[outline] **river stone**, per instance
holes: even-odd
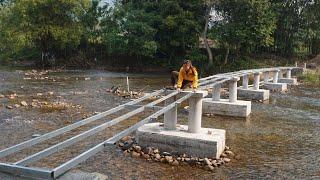
[[[173,161],[173,160],[172,156],[165,156],[165,158],[168,163],[172,163]]]
[[[41,136],[41,134],[34,134],[33,133],[32,138],[36,138]]]
[[[162,155],[165,156],[171,156],[171,154],[167,152],[163,152]]]
[[[153,154],[153,151],[151,147],[147,147],[142,151],[146,154],[150,154],[149,155]]]
[[[158,148],[157,150],[156,148],[153,152],[156,154],[160,153],[159,152]]]
[[[224,153],[223,153],[219,156],[222,158],[226,157],[228,156]]]
[[[9,105],[7,105],[6,108],[9,109],[13,109],[13,107]]]
[[[146,159],[150,159],[150,155],[146,154],[145,154],[142,156]]]
[[[176,160],[174,160],[172,164],[172,165],[177,166],[179,165],[179,162]]]
[[[160,154],[155,154],[155,158],[158,160],[162,159],[161,158]]]
[[[226,154],[230,156],[234,156],[234,153],[232,151],[228,150],[224,152],[226,153]]]
[[[4,98],[5,96],[1,94],[0,93],[0,98]]]
[[[131,140],[131,137],[130,136],[126,136],[121,139],[123,141],[127,141]]]
[[[206,165],[212,165],[212,164],[208,158],[204,158],[204,161]]]
[[[211,165],[208,165],[208,167],[212,172],[214,169],[215,168]]]
[[[134,150],[139,153],[141,152],[141,147],[139,146],[134,146]]]
[[[132,153],[132,157],[136,158],[141,156],[140,155],[140,154],[134,151]]]
[[[125,142],[123,148],[122,146],[122,150],[127,150],[131,148],[133,144],[132,140],[131,142]]]
[[[228,163],[232,160],[228,158],[224,158],[223,161],[226,163]]]

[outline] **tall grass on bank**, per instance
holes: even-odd
[[[320,68],[315,69],[317,70],[310,70],[305,73],[304,73],[298,77],[302,80],[302,81],[309,85],[313,85],[320,86]]]

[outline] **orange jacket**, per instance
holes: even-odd
[[[178,88],[181,88],[183,80],[193,81],[192,82],[192,86],[193,88],[197,88],[198,84],[198,73],[195,67],[191,67],[187,72],[183,67],[181,67],[179,73],[179,75],[177,85]]]

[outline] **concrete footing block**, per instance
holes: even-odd
[[[269,99],[269,94],[270,96],[269,90],[260,89],[256,90],[252,89],[246,89],[238,88],[238,97],[240,97],[246,100],[260,100],[265,101]]]
[[[264,89],[270,90],[273,91],[286,91],[287,89],[287,84],[285,83],[266,83],[261,87]]]
[[[137,143],[143,147],[155,147],[162,151],[168,152],[174,154],[186,154],[197,157],[219,158],[223,152],[225,147],[225,130],[217,129],[205,128],[201,128],[200,133],[188,133],[188,126],[182,125],[178,125],[176,130],[169,131],[164,129],[162,123],[151,123],[141,126],[136,132]]]
[[[282,78],[278,79],[279,84],[280,83],[284,83],[292,85],[297,85],[298,83],[297,82],[297,78]]]
[[[229,102],[229,100],[227,99],[220,99],[220,101],[214,101],[210,98],[206,98],[204,99],[203,100],[203,113],[206,114],[213,114],[229,116],[240,117],[247,117],[250,115],[251,111],[251,101],[245,101],[239,100],[235,102]]]

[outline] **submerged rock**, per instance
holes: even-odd
[[[26,101],[22,101],[19,103],[23,106],[28,106],[27,102]]]
[[[13,109],[13,107],[9,105],[7,105],[6,108],[9,109]]]

